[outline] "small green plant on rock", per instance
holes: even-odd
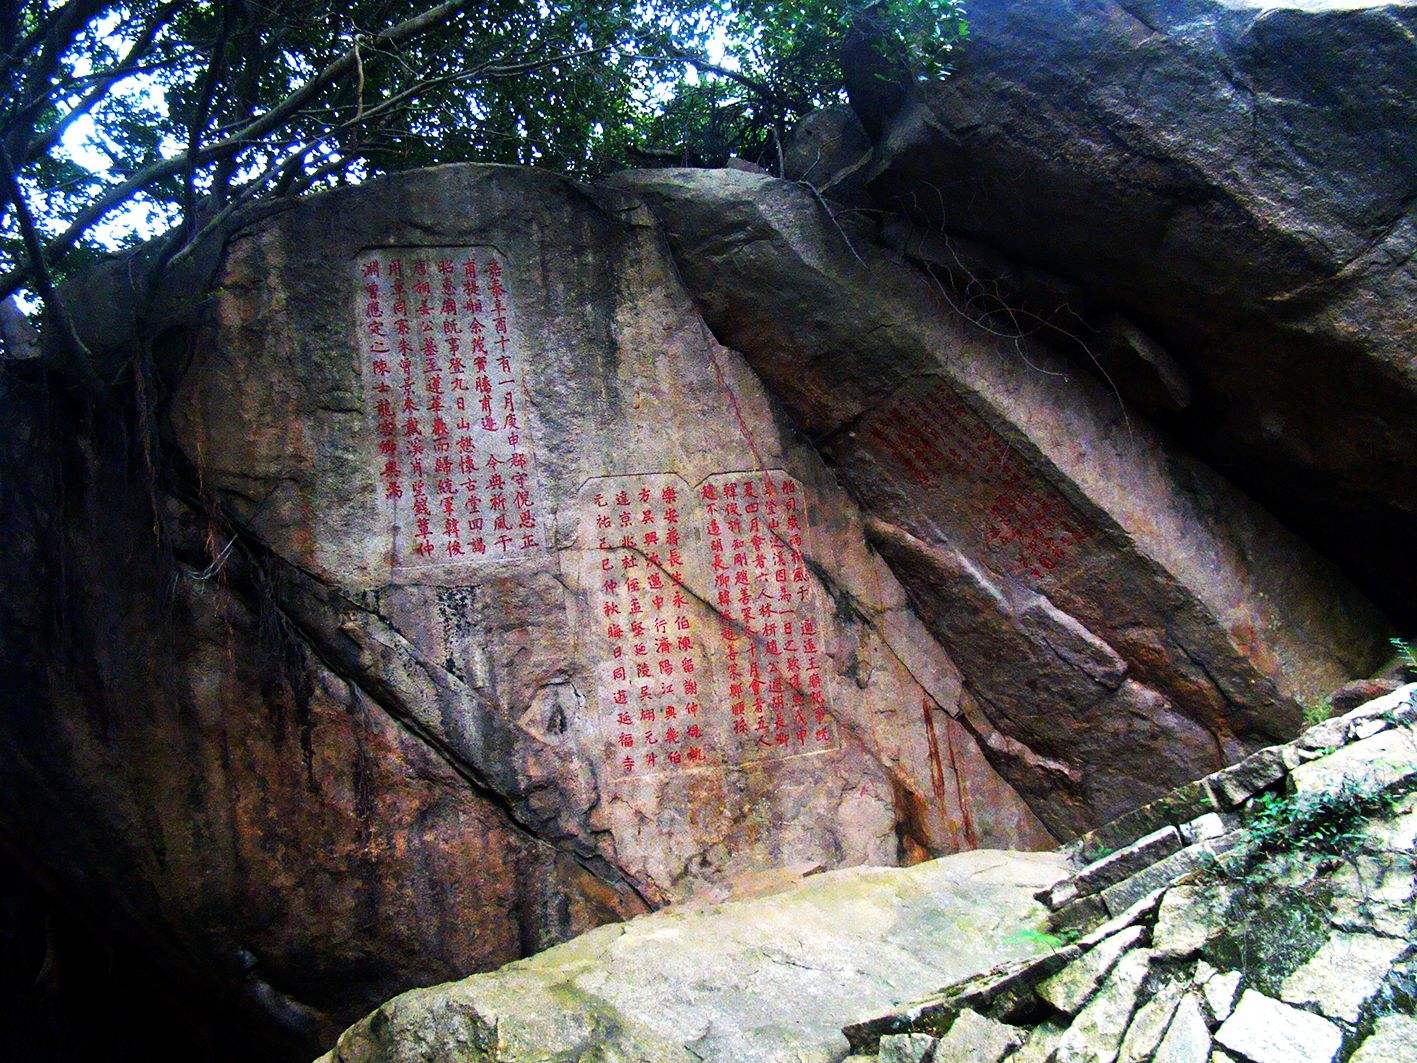
[[[1054,951],[1075,943],[1081,935],[1079,929],[1069,927],[1054,933],[1030,929],[1021,929],[1010,936],[1010,940],[1040,946],[1050,951]]]
[[[1395,810],[1398,798],[1396,794],[1381,786],[1348,779],[1336,790],[1280,796],[1272,793],[1262,795],[1256,800],[1257,811],[1248,825],[1252,852],[1256,856],[1302,851],[1322,856],[1351,857],[1362,845],[1364,823],[1370,818],[1388,815]]]
[[[1417,645],[1401,638],[1391,638],[1390,643],[1397,652],[1403,666],[1409,674],[1417,674]]]
[[[1304,706],[1302,716],[1305,727],[1312,727],[1327,720],[1332,716],[1333,708],[1330,698],[1326,697],[1316,703]]]
[[[1231,892],[1234,906],[1228,917],[1229,930],[1213,943],[1209,961],[1225,969],[1242,970],[1246,983],[1264,993],[1277,994],[1285,978],[1310,958],[1333,931],[1329,921],[1334,879],[1328,872],[1341,863],[1350,865],[1359,879],[1371,821],[1391,816],[1399,807],[1405,786],[1384,786],[1377,778],[1348,779],[1334,789],[1292,794],[1266,793],[1256,798],[1246,824],[1247,842],[1221,857],[1208,873],[1211,886]]]

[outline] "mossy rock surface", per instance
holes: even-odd
[[[821,874],[774,895],[698,908],[672,909],[598,930],[497,971],[400,995],[349,1029],[322,1063],[459,1063],[595,1061],[690,1063],[707,1059],[749,1063],[790,1058],[798,1063],[833,1063],[849,1051],[840,1028],[997,964],[1046,951],[1045,911],[1032,895],[1064,874],[1060,854],[981,852],[959,854],[909,868],[856,868]]]

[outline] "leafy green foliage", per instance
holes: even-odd
[[[527,163],[582,173],[623,143],[622,129],[640,120],[646,89],[666,64],[642,57],[700,49],[712,24],[697,0],[488,0],[457,6],[425,33],[387,46],[376,34],[435,7],[431,0],[313,0],[259,4],[251,0],[211,0],[174,4],[159,0],[88,4],[94,14],[51,64],[35,53],[29,70],[13,72],[0,116],[38,219],[51,235],[103,192],[193,143],[208,143],[290,97],[315,74],[355,48],[359,61],[319,90],[272,136],[259,136],[224,164],[199,165],[193,177],[200,193],[260,171],[304,147],[307,170],[341,158],[346,163],[328,178],[342,180],[451,160]],[[120,70],[134,68],[86,112],[96,128],[87,146],[103,163],[82,168],[53,145],[36,153],[82,106],[95,72]],[[186,191],[183,173],[159,179],[136,196],[157,227],[177,219]],[[10,35],[10,44],[62,13],[62,4],[31,0],[17,5],[24,24]],[[142,55],[130,65],[124,55],[139,48]]]
[[[703,154],[707,162],[720,163],[730,153],[772,165],[775,139],[813,109],[842,99],[844,80],[840,62],[841,45],[854,24],[868,14],[877,30],[874,46],[898,68],[919,79],[945,76],[953,50],[968,32],[962,0],[716,0],[731,43],[727,53],[749,81],[770,89],[770,95],[736,92],[734,104],[742,114],[732,137],[712,146],[718,150]]]
[[[1036,946],[1051,952],[1075,943],[1081,935],[1078,928],[1070,927],[1054,933],[1027,928],[1017,931],[1010,935],[1010,941]]]
[[[1306,727],[1312,727],[1329,719],[1332,715],[1333,707],[1329,698],[1325,697],[1321,700],[1303,707],[1302,718]]]
[[[1370,818],[1389,814],[1396,808],[1397,796],[1390,790],[1349,780],[1336,790],[1281,796],[1272,793],[1261,795],[1256,802],[1257,809],[1248,826],[1252,850],[1256,855],[1298,851],[1342,857],[1352,854],[1362,843],[1364,823]]]
[[[878,27],[876,46],[918,77],[939,76],[965,27],[960,0],[479,0],[478,4],[401,0],[19,0],[0,7],[0,133],[50,270],[59,280],[83,267],[91,255],[177,225],[184,240],[202,217],[245,198],[365,179],[375,174],[451,161],[522,163],[585,176],[651,159],[719,165],[734,153],[772,163],[782,133],[813,107],[842,97],[840,47],[853,21],[868,12]],[[44,272],[22,244],[15,196],[0,191],[0,296]],[[84,131],[82,153],[64,146]]]
[[[1411,673],[1417,673],[1417,645],[1400,638],[1391,638],[1390,643],[1397,652],[1405,668]]]

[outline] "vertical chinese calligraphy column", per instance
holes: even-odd
[[[393,513],[406,496],[409,469],[402,459],[407,455],[399,443],[401,418],[406,413],[411,417],[417,408],[411,362],[406,355],[395,355],[399,324],[407,329],[407,321],[393,322],[391,300],[399,297],[398,310],[403,311],[401,281],[387,270],[389,264],[367,257],[360,264],[361,297],[357,302],[357,330],[360,346],[361,376],[365,383],[366,405],[371,410],[376,428],[380,485],[379,494],[384,509]]]
[[[706,479],[698,488],[708,548],[713,603],[719,615],[721,669],[738,756],[746,761],[826,750],[836,746],[835,727],[829,715],[823,682],[820,615],[805,561],[807,524],[801,484],[781,471],[720,474]]]
[[[358,262],[361,295],[358,332],[366,397],[378,436],[382,508],[390,528],[392,568],[402,570],[508,561],[545,552],[548,515],[537,475],[530,431],[518,406],[524,393],[520,351],[513,337],[504,266],[496,256],[471,249],[409,249],[368,252]]]
[[[607,768],[615,779],[663,775],[721,763],[721,721],[716,719],[700,624],[685,581],[687,569],[702,549],[694,515],[693,494],[683,480],[672,473],[595,478],[586,484],[579,496],[580,528],[574,578],[589,614],[576,625],[595,662],[597,704],[591,710]]]

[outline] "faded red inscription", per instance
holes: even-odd
[[[358,260],[358,337],[366,400],[377,437],[381,507],[389,525],[394,569],[498,562],[545,552],[547,529],[529,428],[524,419],[520,354],[512,332],[504,265],[496,255],[473,249],[429,248],[369,251]]]
[[[732,730],[744,759],[790,755],[832,748],[836,742],[823,688],[821,630],[804,553],[806,520],[800,483],[782,472],[728,473],[706,479],[699,488],[715,606],[719,614],[720,653]]]
[[[865,439],[891,457],[902,480],[916,487],[938,487],[951,482],[970,492],[987,517],[985,546],[994,562],[1011,575],[1041,579],[1071,557],[1087,535],[1086,526],[1068,501],[1040,476],[943,381],[939,381],[889,408],[865,430]]]

